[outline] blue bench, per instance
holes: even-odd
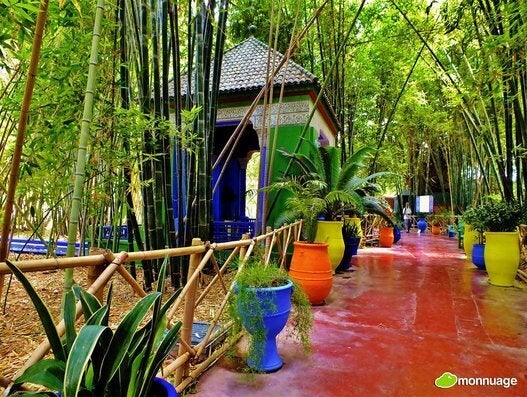
[[[10,247],[10,251],[17,254],[22,253],[28,253],[40,255],[47,255],[48,251],[45,244],[40,240],[28,240],[19,238],[15,238],[11,240]],[[67,242],[63,241],[58,241],[54,243],[55,245],[54,253],[58,256],[65,256],[67,249]],[[78,256],[80,251],[81,245],[80,243],[76,243],[75,248],[75,256]],[[85,242],[84,247],[86,253],[89,248],[89,244]],[[47,241],[46,244],[50,244]]]

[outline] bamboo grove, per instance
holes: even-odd
[[[398,176],[379,181],[388,195],[408,190],[416,195],[436,193],[439,200],[455,213],[490,194],[508,201],[527,202],[526,118],[527,114],[527,3],[510,0],[446,0],[441,3],[409,0],[333,1],[302,0],[178,1],[171,0],[35,1],[0,0],[0,188],[1,220],[6,234],[23,231],[35,237],[53,240],[69,235],[70,242],[88,239],[101,242],[101,225],[128,225],[129,250],[187,246],[193,237],[211,239],[212,168],[217,160],[213,155],[222,56],[225,50],[249,36],[249,25],[255,25],[257,38],[284,53],[318,77],[324,94],[332,105],[341,128],[337,138],[344,162],[356,149],[367,145],[379,150],[369,166],[369,172],[391,171]],[[24,111],[24,93],[32,61],[39,66],[32,94]],[[173,286],[183,283],[186,264],[175,259],[171,264]],[[155,280],[158,262],[143,262],[146,288]],[[41,52],[35,56],[35,38],[40,36],[38,25],[42,28]],[[36,20],[44,3],[48,8],[40,26]],[[263,104],[276,88],[271,86],[261,99]],[[108,248],[117,249],[115,237]],[[17,154],[17,135],[21,151]]]

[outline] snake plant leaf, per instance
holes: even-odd
[[[77,285],[73,285],[73,289],[77,298],[81,303],[83,309],[85,320],[86,321],[98,310],[103,306],[101,304],[96,297],[90,294]]]
[[[69,354],[72,346],[76,338],[75,321],[76,323],[76,306],[74,292],[71,290],[65,294],[64,301],[64,308],[63,306],[64,314],[65,334],[65,338],[66,342],[65,345],[66,354]]]
[[[111,308],[107,305],[104,305],[99,309],[95,312],[93,314],[87,321],[86,324],[95,325],[108,325],[109,313],[109,309]]]
[[[41,385],[50,389],[59,391],[63,389],[64,375],[66,366],[65,362],[54,359],[46,359],[39,361],[26,369],[23,374],[16,379],[15,384],[24,383],[26,382]]]
[[[144,376],[144,381],[141,387],[140,393],[137,395],[145,397],[149,395],[149,390],[152,384],[158,370],[167,356],[177,344],[178,340],[177,336],[180,331],[182,324],[181,322],[177,322],[168,332],[164,333],[161,342],[156,350],[154,355],[150,357],[148,368]]]
[[[74,343],[66,364],[65,374],[64,397],[72,397],[77,396],[82,386],[82,382],[88,366],[90,362],[95,349],[99,342],[103,347],[110,341],[112,333],[109,327],[98,325],[85,325],[80,331]]]
[[[130,346],[137,328],[155,302],[161,298],[160,292],[154,292],[147,295],[138,302],[134,307],[123,319],[115,331],[105,356],[100,375],[102,380],[109,381],[114,375],[118,369]]]
[[[33,303],[41,321],[50,344],[50,346],[56,359],[65,362],[66,360],[66,354],[57,331],[51,315],[48,309],[29,281],[22,272],[13,263],[6,259],[6,264],[21,283],[28,294]]]

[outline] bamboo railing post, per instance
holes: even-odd
[[[180,336],[180,340],[183,340],[187,345],[191,346],[191,340],[194,317],[194,310],[196,295],[198,279],[194,277],[185,297],[184,313]],[[202,255],[201,253],[197,253],[190,256],[188,275],[189,281],[201,261]],[[181,383],[184,377],[187,377],[190,372],[190,366],[188,360],[185,364],[177,369],[175,377],[175,384]],[[191,241],[193,246],[202,245],[203,243],[200,238],[195,238]],[[178,356],[184,354],[188,349],[180,343],[178,354]]]
[[[270,252],[272,243],[272,240],[274,240],[274,234],[270,234],[272,233],[272,229],[269,225],[266,228],[266,236],[265,240],[264,257],[264,261],[266,265],[268,264],[270,256]]]
[[[87,269],[87,275],[86,273],[87,281],[87,286],[90,287],[99,277],[102,273],[105,267],[101,266],[89,266]],[[98,302],[103,302],[104,290],[105,289],[101,288],[94,293],[94,296],[100,301]]]
[[[241,246],[239,252],[239,257],[241,261],[243,261],[246,255],[247,251],[247,246]],[[242,240],[245,240],[250,238],[250,233],[247,233],[242,235]]]

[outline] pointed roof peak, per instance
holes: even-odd
[[[233,47],[225,51],[222,63],[222,73],[220,85],[220,93],[226,93],[259,90],[264,86],[267,74],[267,65],[269,46],[265,44],[253,36],[251,36]],[[290,60],[287,65],[282,67],[282,69],[275,78],[274,85],[280,85],[285,72],[285,84],[287,87],[296,86],[314,85],[318,84],[315,76],[296,63]],[[271,63],[274,57],[274,63],[276,67],[285,55],[271,49]]]

